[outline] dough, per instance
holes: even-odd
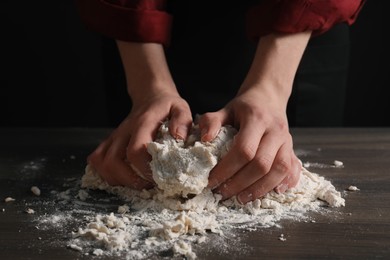
[[[164,122],[160,129],[158,138],[153,142],[149,144],[147,148],[152,157],[150,165],[153,173],[153,178],[157,185],[163,192],[164,196],[169,197],[181,196],[186,198],[190,195],[197,195],[201,193],[207,185],[210,171],[227,152],[230,146],[233,137],[237,132],[233,127],[229,126],[222,127],[218,135],[212,142],[204,143],[200,141],[200,132],[198,126],[193,127],[187,141],[175,140],[170,134],[168,128],[168,122]]]

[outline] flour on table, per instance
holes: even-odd
[[[178,141],[172,138],[168,132],[167,124],[163,124],[160,129],[159,135],[155,142],[148,145],[148,151],[152,156],[151,167],[157,186],[150,190],[137,191],[124,187],[107,185],[91,166],[87,165],[81,184],[81,188],[102,190],[115,195],[126,201],[125,205],[118,207],[118,213],[112,213],[107,215],[99,214],[88,219],[86,226],[80,227],[73,235],[72,245],[81,247],[91,253],[95,252],[111,254],[123,254],[130,259],[148,258],[161,252],[169,250],[174,254],[184,256],[190,259],[196,258],[196,253],[193,249],[193,245],[207,242],[210,233],[222,236],[236,229],[254,230],[265,227],[278,226],[281,219],[289,219],[298,221],[308,218],[305,214],[309,211],[324,211],[324,206],[333,207],[345,206],[345,202],[341,195],[330,182],[317,174],[310,172],[302,167],[301,177],[296,187],[289,189],[284,194],[278,194],[272,191],[262,198],[242,205],[234,198],[222,202],[219,194],[213,194],[207,186],[209,172],[228,150],[232,139],[236,131],[231,127],[223,127],[215,141],[208,143],[199,142],[200,137],[198,128],[194,127],[187,142]],[[285,241],[284,234],[278,240]]]

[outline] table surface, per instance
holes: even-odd
[[[299,128],[292,130],[296,153],[302,161],[311,163],[310,171],[318,173],[331,181],[346,199],[346,207],[332,209],[330,213],[324,214],[309,213],[314,222],[298,222],[290,220],[281,221],[281,227],[265,228],[250,232],[238,231],[239,243],[223,252],[194,247],[199,259],[299,259],[330,259],[390,259],[390,128]],[[66,248],[66,242],[72,227],[57,230],[37,228],[36,219],[40,216],[53,211],[50,202],[50,190],[65,190],[64,183],[72,178],[80,179],[84,170],[86,157],[110,131],[110,129],[90,129],[84,128],[50,129],[0,128],[0,259],[86,259],[93,258]],[[34,196],[29,189],[34,185],[40,186],[42,193],[41,197]],[[336,159],[345,163],[343,168],[330,167]],[[357,186],[361,191],[344,192],[351,184]],[[34,205],[35,214],[25,214],[25,209],[30,205]],[[12,196],[17,201],[5,203],[3,198]],[[286,241],[277,240],[281,233],[285,235]],[[98,259],[108,259],[111,257],[103,256]]]

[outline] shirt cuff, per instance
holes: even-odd
[[[156,9],[146,9],[130,8],[126,6],[117,5],[104,0],[77,0],[76,2],[80,16],[88,29],[98,32],[108,37],[123,41],[134,42],[149,42],[160,43],[165,46],[169,46],[172,20],[172,16],[163,11]]]
[[[275,32],[284,33],[296,33],[306,31],[312,31],[313,36],[319,35],[327,31],[336,24],[344,22],[350,25],[354,23],[365,1],[365,0],[283,0],[276,1],[274,0],[266,0],[259,4],[249,9],[246,18],[246,28],[248,37],[253,40],[257,40],[262,36]]]

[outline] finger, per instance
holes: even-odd
[[[201,133],[201,141],[204,142],[209,142],[213,140],[218,134],[222,125],[226,124],[227,118],[227,113],[223,110],[219,110],[221,111],[211,113],[207,113],[203,115],[199,118],[199,126]]]
[[[141,121],[133,131],[127,147],[127,159],[129,163],[133,165],[142,175],[146,179],[151,181],[153,180],[149,163],[151,159],[150,155],[147,151],[147,144],[153,141],[153,139],[157,131],[161,124],[158,120],[154,121],[148,120],[144,120],[146,121]]]
[[[264,128],[259,128],[259,124],[253,121],[249,121],[242,124],[237,135],[235,136],[229,151],[213,169],[210,174],[208,187],[213,189],[230,178],[235,174],[255,157],[260,141],[264,133]]]
[[[130,129],[127,127],[121,126],[123,127],[118,128],[113,135],[111,143],[106,153],[105,159],[111,158],[114,159],[119,159],[125,161],[126,157],[126,152],[127,146],[129,142],[131,134],[130,133]]]
[[[133,172],[128,164],[126,167],[126,153],[127,145],[129,141],[130,137],[130,131],[124,122],[120,127],[116,129],[112,136],[110,145],[107,150],[103,160],[103,164],[100,168],[99,171],[111,185],[122,185],[132,187],[129,183],[133,174]]]
[[[100,177],[106,181],[106,182],[111,183],[115,182],[113,178],[110,174],[107,174],[101,169],[108,150],[112,143],[112,138],[110,135],[110,137],[102,142],[87,158],[87,163],[91,165],[96,171],[100,176]]]
[[[106,173],[112,176],[113,181],[108,184],[116,186],[116,185],[129,187],[138,190],[150,188],[153,186],[151,183],[145,180],[140,177],[131,169],[127,163],[120,159],[114,158],[107,158],[105,163],[102,169]]]
[[[116,130],[109,138],[102,142],[94,152],[89,156],[89,160],[91,164],[96,170],[99,174],[108,184],[113,185],[120,185],[127,186],[132,188],[139,189],[150,187],[151,185],[150,183],[143,180],[139,180],[140,178],[134,174],[134,173],[124,161],[124,159],[126,152],[126,146],[128,137],[121,135],[119,130]]]
[[[272,166],[270,172],[240,193],[238,194],[237,198],[240,202],[244,204],[248,202],[264,196],[266,194],[279,184],[291,171],[291,146],[285,143],[281,147],[278,152],[276,156]]]
[[[277,153],[282,144],[281,142],[282,138],[280,136],[273,134],[265,134],[262,138],[256,154],[252,161],[249,163],[236,174],[227,182],[221,185],[215,192],[220,193],[223,199],[226,199],[231,197],[242,191],[267,174],[270,170]]]
[[[292,157],[292,168],[291,173],[286,176],[283,180],[274,190],[278,193],[284,193],[287,189],[295,187],[299,181],[301,173],[302,166],[298,158],[294,154]]]
[[[184,140],[187,138],[190,127],[191,129],[192,121],[192,116],[188,107],[189,106],[181,105],[172,107],[170,113],[169,130],[172,136],[176,139]]]
[[[90,155],[88,155],[87,159],[87,163],[92,164],[95,166],[98,166],[103,159],[112,142],[112,133],[110,136],[100,143]]]

